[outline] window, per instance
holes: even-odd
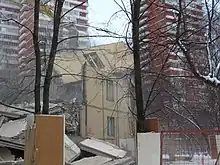
[[[6,28],[4,27],[2,27],[1,30],[2,32],[6,32]]]
[[[87,21],[86,20],[78,19],[77,20],[77,24],[83,25],[87,25]]]
[[[107,136],[115,137],[115,118],[113,117],[109,117],[108,115],[107,120]]]
[[[85,54],[84,56],[90,65],[95,68],[103,68],[104,66],[104,65],[98,56],[94,51],[93,53]]]
[[[86,17],[87,14],[84,12],[80,12],[80,16],[85,17]]]
[[[114,101],[114,84],[112,80],[106,80],[106,100],[110,101]]]
[[[70,1],[70,7],[72,7],[76,6],[77,10],[78,9],[86,10],[87,7],[83,5],[79,6],[78,7],[77,5],[79,4],[71,3]]]
[[[86,32],[88,28],[86,27],[77,27],[77,30]]]
[[[82,5],[78,7],[79,9],[86,10],[88,8],[86,6],[82,6]]]

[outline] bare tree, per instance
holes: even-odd
[[[118,34],[114,34],[109,31],[105,29],[98,29],[105,32],[109,35],[103,36],[71,36],[59,39],[58,35],[59,36],[62,23],[62,20],[66,15],[77,7],[87,2],[88,1],[83,2],[77,6],[74,7],[68,11],[63,13],[62,10],[64,1],[54,1],[54,4],[50,6],[48,0],[47,4],[43,4],[43,5],[47,7],[49,6],[50,10],[53,14],[52,23],[53,21],[53,30],[52,35],[50,40],[51,44],[49,53],[49,56],[47,57],[45,69],[46,74],[42,74],[41,70],[42,62],[42,57],[39,50],[41,40],[39,37],[39,15],[42,4],[36,0],[34,6],[34,16],[35,22],[33,30],[34,31],[30,30],[33,36],[35,55],[36,64],[35,85],[35,100],[36,106],[35,113],[41,113],[40,100],[40,93],[41,85],[43,86],[43,113],[49,113],[49,96],[51,83],[53,71],[54,61],[56,57],[56,53],[61,50],[57,47],[62,43],[67,40],[73,39],[77,37],[106,37],[125,38],[128,46],[133,53],[134,59],[134,71],[130,74],[134,74],[134,81],[135,97],[137,112],[135,115],[137,118],[138,131],[141,132],[145,130],[144,122],[146,117],[161,110],[164,106],[151,112],[150,110],[152,105],[159,96],[163,97],[164,93],[170,93],[164,90],[165,87],[161,87],[162,83],[167,77],[165,73],[170,55],[172,52],[169,50],[177,50],[176,54],[178,54],[179,48],[178,50],[177,46],[181,46],[180,42],[185,43],[180,39],[182,33],[186,33],[184,31],[179,34],[177,32],[177,37],[178,42],[176,43],[174,38],[169,42],[169,46],[165,43],[158,42],[157,38],[154,37],[154,32],[146,36],[139,36],[140,28],[140,20],[144,17],[146,13],[150,8],[151,5],[155,5],[155,1],[150,2],[149,7],[144,10],[141,10],[141,6],[142,2],[140,0],[130,1],[131,11],[127,10],[122,0],[120,5],[118,2],[118,4],[122,10],[126,15],[129,21],[127,31],[127,37]],[[155,73],[152,68],[146,71],[146,66],[150,68],[159,58],[161,58],[160,66]],[[146,79],[148,80],[150,78],[152,79],[149,85],[148,95],[143,94],[143,81],[146,86]],[[141,64],[141,56],[148,51],[152,51],[149,56],[151,57],[144,63],[146,64]],[[164,27],[160,27],[154,31],[161,31],[161,38],[163,38],[164,30],[163,32]],[[132,27],[132,37],[128,36],[128,32],[130,27]],[[148,44],[151,43],[151,50],[142,46]],[[151,35],[150,42],[145,40]],[[159,50],[155,56],[155,51],[159,46]],[[162,58],[160,55],[164,50],[165,52]],[[44,81],[42,85],[42,77],[45,77]],[[184,17],[180,17],[181,21]],[[174,96],[168,95],[172,98]],[[178,11],[178,7],[176,10]]]
[[[201,124],[199,118],[200,114],[198,106],[200,96],[192,102],[193,97],[193,93],[188,97],[187,91],[204,93],[204,86],[200,80],[212,85],[218,85],[216,77],[218,70],[218,56],[219,52],[217,44],[219,31],[217,27],[218,27],[217,1],[210,4],[205,1],[206,11],[206,15],[202,18],[202,14],[198,12],[198,18],[190,18],[190,9],[193,5],[191,1],[185,4],[181,1],[175,2],[172,6],[164,2],[151,1],[149,2],[135,0],[137,1],[130,1],[131,12],[125,6],[124,1],[116,2],[120,7],[121,11],[124,12],[128,19],[130,26],[132,30],[132,40],[127,39],[126,41],[134,56],[134,79],[135,97],[137,112],[137,128],[140,132],[145,130],[144,123],[145,118],[151,113],[150,109],[154,109],[151,104],[155,102],[167,102],[166,97],[171,100],[169,104],[172,104],[172,106],[164,104],[159,110],[160,111],[170,112],[171,116],[177,116],[175,118],[180,121],[185,121],[192,124],[196,129],[201,129]],[[155,22],[158,19],[162,19],[166,10],[172,11],[172,15],[170,17],[174,18],[169,25]],[[214,77],[204,76],[207,71],[207,63],[203,59],[208,52],[208,57],[211,57],[211,66]],[[155,27],[153,28],[144,36],[139,36],[141,29],[143,29],[141,20],[148,22],[149,26]],[[168,69],[173,67],[179,69],[175,75],[165,73]],[[146,13],[150,13],[155,9],[158,15],[146,16]],[[180,62],[171,65],[171,58],[179,59]],[[172,89],[170,82],[176,84],[183,84],[181,85],[174,85],[179,88]],[[216,36],[209,39],[208,48],[206,41],[208,36]],[[148,87],[148,91],[144,91],[144,96],[147,92],[147,97],[143,97],[143,89]],[[143,10],[142,4],[147,2],[147,7]],[[149,58],[147,59],[140,58],[145,54]],[[193,109],[196,108],[197,110],[192,112],[188,109]],[[194,21],[197,21],[198,25],[193,25]],[[172,35],[168,34],[170,30],[174,33]],[[165,79],[169,83],[162,83]],[[190,70],[195,74],[189,74]],[[195,80],[196,76],[200,81]],[[177,91],[175,95],[174,94],[173,90]],[[178,71],[183,71],[179,75]],[[177,95],[182,95],[181,97],[177,97]],[[201,3],[198,8],[202,7]],[[206,32],[206,29],[211,32]],[[143,66],[143,60],[145,63]],[[185,101],[179,101],[185,99]]]
[[[145,19],[147,12],[150,12],[152,6],[158,7],[156,1],[150,1],[147,8],[141,11],[141,7],[145,1],[136,0],[134,1],[130,1],[130,5],[131,11],[128,10],[122,0],[121,3],[114,1],[119,5],[122,12],[124,12],[127,17],[132,30],[132,39],[130,40],[128,35],[126,41],[126,42],[133,54],[134,64],[134,72],[132,73],[134,76],[134,84],[133,86],[135,90],[136,113],[137,123],[137,131],[140,132],[146,131],[145,121],[146,117],[153,116],[159,113],[160,115],[165,113],[163,109],[167,108],[161,103],[166,101],[167,97],[172,98],[174,97],[167,92],[167,87],[164,82],[167,82],[167,77],[169,80],[169,75],[166,75],[166,71],[168,67],[168,61],[172,53],[172,50],[175,50],[176,46],[172,44],[168,46],[163,35],[167,31],[163,31],[168,27],[159,25],[156,30],[151,32],[147,35],[143,35],[139,36],[140,32],[142,28],[141,21]],[[128,26],[127,35],[129,30],[130,26]],[[148,22],[151,23],[151,19],[149,19]],[[158,107],[154,106],[156,101],[157,106]],[[147,55],[150,58],[146,58]],[[145,56],[145,59],[142,58]],[[156,64],[158,65],[156,68]]]
[[[35,61],[35,77],[34,79],[35,83],[34,87],[35,109],[35,113],[37,114],[41,113],[48,114],[49,112],[49,94],[51,81],[52,77],[53,69],[54,62],[57,51],[58,45],[64,40],[70,40],[71,38],[75,38],[78,36],[72,36],[69,38],[62,38],[62,41],[59,41],[59,35],[63,18],[71,11],[87,2],[86,0],[81,3],[80,4],[73,7],[69,10],[65,12],[62,11],[64,2],[64,0],[60,1],[57,0],[53,1],[48,1],[45,3],[35,0],[32,4],[33,8],[28,9],[33,10],[34,16],[34,21],[33,30],[26,26],[13,19],[8,19],[4,21],[12,21],[16,22],[19,26],[24,27],[31,33],[33,40],[34,54],[35,54],[34,58],[30,58]],[[42,75],[42,56],[40,50],[40,46],[39,31],[40,27],[39,22],[39,16],[43,9],[43,14],[50,15],[51,18],[52,16],[53,28],[51,40],[52,41],[48,41],[51,43],[48,59],[47,57],[47,63],[45,67],[45,75]],[[43,104],[42,113],[41,110],[41,84],[42,76],[44,77],[43,90]]]
[[[218,87],[219,85],[219,70],[220,66],[219,61],[219,45],[218,47],[219,39],[219,1],[212,0],[214,1],[209,2],[205,0],[204,3],[204,19],[200,21],[202,25],[193,31],[189,33],[187,26],[189,26],[190,22],[187,22],[187,15],[184,14],[183,11],[182,1],[179,1],[178,15],[177,34],[176,40],[178,45],[181,49],[181,51],[184,55],[189,66],[190,71],[196,76],[196,78],[210,85]],[[192,37],[197,34],[201,34],[201,39],[194,37],[192,42]],[[199,48],[202,51],[198,51]],[[183,28],[183,30],[180,29]]]

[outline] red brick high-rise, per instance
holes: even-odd
[[[142,0],[141,5],[141,19],[139,24],[140,26],[139,30],[141,45],[141,63],[143,72],[144,100],[150,98],[150,100],[156,97],[154,103],[148,105],[147,111],[158,111],[160,112],[159,116],[163,116],[169,120],[175,119],[173,111],[183,112],[183,107],[189,110],[194,109],[199,103],[199,97],[195,97],[195,95],[200,89],[202,85],[197,81],[188,77],[188,76],[192,75],[187,67],[184,56],[177,43],[176,37],[179,6],[178,0]],[[181,23],[180,32],[188,41],[201,41],[204,37],[204,31],[199,31],[203,17],[203,3],[199,0],[183,0],[182,5],[184,17],[186,22],[185,27]],[[199,51],[198,47],[194,47],[195,52]],[[148,97],[150,93],[152,97]]]
[[[158,55],[158,58],[161,58],[161,51],[163,55],[171,51],[170,56],[176,55],[175,49],[176,51],[177,49],[176,45],[170,43],[176,38],[176,32],[178,11],[178,0],[142,0],[141,6],[141,10],[140,31],[139,29],[140,35],[140,40],[143,41],[142,44],[143,52],[140,60],[144,63],[149,59],[149,54],[152,58]],[[203,16],[203,3],[199,0],[193,0],[191,1],[187,0],[183,0],[183,11],[185,14],[187,30],[191,30],[190,34],[193,34],[193,39],[199,40],[203,37],[203,33],[193,32],[197,30],[201,23],[200,21]],[[169,67],[166,72],[169,74],[178,74],[180,67]],[[157,65],[157,58],[156,58],[153,65]],[[158,65],[162,65],[159,61]],[[179,52],[178,55],[182,55]],[[170,59],[175,58],[174,56]]]
[[[26,26],[20,27],[19,32],[19,54],[18,52],[20,58],[21,68],[27,65],[31,60],[34,56],[33,55],[34,51],[33,46],[32,35],[30,31],[26,27],[33,31],[33,20],[34,15],[33,6],[30,4],[22,4],[20,10],[20,23]],[[64,21],[67,23],[62,23],[60,30],[60,38],[63,38],[71,36],[87,36],[88,34],[88,3],[84,3],[83,5],[78,7],[66,15]],[[49,17],[40,13],[39,36],[40,47],[42,54],[45,50],[48,54],[51,39],[52,35],[53,24],[53,20]],[[72,39],[68,40],[60,45],[59,44],[59,49],[66,48],[74,48],[78,47],[82,48],[90,46],[89,38],[83,37],[82,38]],[[80,0],[66,0],[63,7],[63,13],[67,11],[77,5],[81,4],[84,1]],[[52,1],[50,5],[53,5]]]

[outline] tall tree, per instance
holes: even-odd
[[[135,89],[136,102],[137,118],[137,132],[144,132],[145,130],[144,121],[145,123],[145,115],[143,99],[142,81],[141,74],[140,55],[140,49],[139,34],[139,30],[140,12],[140,6],[141,0],[134,0],[132,4],[131,2],[131,8],[132,14],[131,18],[132,22],[132,37],[133,49],[134,67],[134,71]]]
[[[10,0],[21,5],[26,4],[33,6],[34,7],[27,10],[33,10],[33,17],[34,24],[33,22],[33,27],[29,28],[29,26],[22,24],[17,20],[11,18],[4,21],[12,21],[16,23],[20,26],[26,28],[31,34],[33,40],[34,58],[31,59],[35,61],[35,76],[34,80],[35,82],[34,89],[35,111],[36,114],[42,113],[47,115],[49,112],[49,99],[50,87],[52,78],[54,62],[59,44],[60,44],[64,41],[69,40],[73,38],[77,38],[77,35],[73,36],[69,36],[65,38],[60,39],[59,35],[62,23],[65,18],[70,12],[88,2],[87,0],[83,1],[79,4],[72,7],[68,11],[63,10],[63,5],[66,0],[45,0],[47,1],[31,0],[22,1],[18,0]],[[41,13],[49,17],[53,23],[53,27],[52,36],[49,43],[51,43],[50,48],[49,55],[47,59],[46,66],[43,67],[42,61],[42,56],[40,50],[40,43],[41,41],[39,36],[40,24],[40,13]],[[43,89],[43,98],[41,99],[42,79],[44,76]],[[42,72],[42,67],[46,70],[45,76]],[[43,99],[43,106],[41,112],[41,101]]]

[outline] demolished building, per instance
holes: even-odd
[[[79,165],[83,164],[87,165],[96,165],[94,164],[101,165],[118,165],[120,164],[125,165],[130,165],[135,163],[133,159],[127,155],[127,152],[112,144],[93,138],[89,138],[83,139],[79,137],[76,143],[72,141],[73,137],[65,135],[65,159],[66,165]],[[23,165],[24,163],[25,136],[25,132],[28,123],[30,119],[27,117],[31,114],[25,113],[21,113],[20,111],[11,109],[7,109],[6,111],[0,109],[0,165]]]

